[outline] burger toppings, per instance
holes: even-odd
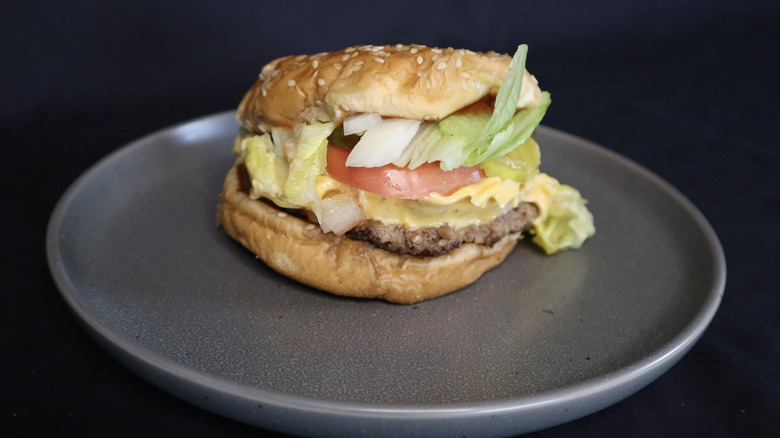
[[[463,186],[479,182],[483,177],[483,173],[477,167],[460,167],[451,171],[443,171],[437,164],[427,163],[414,169],[400,167],[390,164],[379,167],[348,167],[348,158],[349,152],[329,145],[327,156],[327,174],[337,180],[350,186],[376,194],[392,198],[405,199],[418,199],[427,198],[433,193],[448,195]]]
[[[371,127],[364,132],[350,153],[346,161],[346,165],[352,167],[377,167],[392,163],[399,159],[418,131],[421,121],[398,118],[383,120],[380,116],[379,123]],[[344,134],[349,135],[345,127]]]
[[[521,45],[510,63],[506,77],[497,94],[492,112],[461,111],[448,116],[440,121],[423,122],[399,118],[383,119],[376,114],[359,114],[345,118],[344,135],[355,134],[365,128],[361,138],[354,147],[347,160],[347,167],[376,167],[392,163],[399,167],[414,169],[424,163],[437,162],[443,170],[451,170],[461,166],[473,166],[508,153],[529,139],[542,119],[550,103],[549,93],[541,93],[539,99],[526,99],[521,102],[525,73],[525,60],[528,46]],[[529,85],[536,88],[535,80],[531,77]],[[523,105],[521,110],[517,112],[518,104]]]
[[[313,113],[302,112],[305,122],[279,124],[258,110],[265,102],[248,114],[243,102],[239,116],[248,130],[236,143],[235,153],[243,158],[251,184],[250,198],[266,198],[282,208],[310,211],[324,232],[367,241],[388,251],[424,256],[439,256],[465,243],[492,245],[508,234],[516,234],[531,228],[534,241],[547,252],[579,247],[594,231],[592,217],[578,191],[538,171],[541,151],[532,136],[550,104],[550,93],[542,92],[525,68],[526,46],[519,46],[496,93],[491,95],[488,86],[479,81],[493,77],[479,68],[454,75],[481,93],[464,108],[438,118],[428,117],[412,118],[368,112],[350,113],[346,103],[327,102],[328,96],[317,94]],[[276,65],[268,65],[261,74],[287,81],[287,87],[300,91],[305,71],[327,67],[358,68],[365,61],[354,59],[358,50],[345,51],[344,60],[334,63],[326,57],[301,61],[281,73]],[[426,76],[418,74],[419,81],[430,81],[459,67],[465,57],[477,54],[448,50],[449,65],[442,53],[430,48],[429,58],[443,57],[430,65]],[[385,53],[373,68],[382,69],[393,63],[392,53]],[[334,88],[350,86],[343,72],[329,84]],[[404,95],[392,93],[384,98],[391,109]],[[394,53],[423,50],[422,46],[403,46]],[[319,94],[329,82],[319,77],[316,90]],[[335,117],[328,116],[327,104],[339,109]],[[371,104],[375,97],[349,96]],[[265,97],[269,84],[256,88]],[[426,92],[434,93],[431,81],[427,83]],[[259,97],[250,93],[245,100]],[[423,64],[418,57],[415,66]]]
[[[381,115],[374,113],[358,113],[345,117],[343,124],[343,134],[346,135],[360,134],[372,128],[382,125],[383,121]]]

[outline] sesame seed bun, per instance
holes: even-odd
[[[348,47],[339,51],[279,58],[264,66],[258,79],[242,100],[238,108],[237,121],[250,132],[267,132],[271,127],[327,121],[339,123],[348,115],[354,113],[376,113],[386,117],[398,117],[417,120],[439,120],[487,96],[496,94],[506,74],[511,57],[493,52],[477,53],[468,50],[448,48],[442,49],[417,45],[367,46]],[[535,80],[526,70],[523,82],[524,91],[518,104],[540,98],[541,92]]]
[[[394,253],[375,247],[371,244],[324,232],[320,227],[306,220],[289,214],[264,202],[250,199],[241,182],[241,165],[237,164],[227,173],[218,209],[217,220],[230,236],[252,252],[274,270],[297,281],[333,294],[361,298],[377,298],[400,304],[410,304],[442,295],[462,288],[476,281],[483,273],[501,263],[517,244],[520,234],[510,234],[492,246],[465,244],[445,255],[434,257],[420,257]]]

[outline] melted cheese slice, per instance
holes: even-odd
[[[556,190],[559,182],[545,174],[539,173],[524,183],[509,181],[503,181],[495,177],[484,178],[480,182],[462,187],[452,194],[445,196],[434,193],[428,199],[414,200],[388,198],[351,187],[338,181],[327,175],[321,175],[316,178],[317,196],[321,199],[339,194],[349,194],[358,202],[367,218],[381,221],[386,224],[399,224],[411,229],[440,226],[446,224],[457,227],[473,224],[488,223],[524,202],[530,202],[536,204],[540,212],[533,224],[542,223],[547,216],[549,195]]]

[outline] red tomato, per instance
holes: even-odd
[[[331,177],[343,183],[359,189],[387,197],[405,199],[416,199],[429,197],[430,193],[435,192],[444,195],[448,195],[456,191],[460,187],[478,182],[484,177],[483,173],[477,167],[462,167],[449,171],[445,171],[440,168],[438,163],[426,163],[413,170],[406,168],[401,168],[391,164],[376,168],[348,167],[345,164],[349,151],[328,145],[326,170]]]

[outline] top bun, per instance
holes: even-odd
[[[266,132],[275,126],[330,121],[341,123],[345,116],[354,113],[377,113],[383,116],[422,120],[439,120],[487,96],[496,94],[507,72],[512,57],[494,52],[476,53],[468,50],[451,48],[441,49],[417,45],[398,45],[391,46],[355,46],[339,51],[279,58],[264,66],[258,79],[241,101],[237,114],[238,122],[250,132]],[[535,79],[525,70],[519,108],[541,98],[541,92]]]

